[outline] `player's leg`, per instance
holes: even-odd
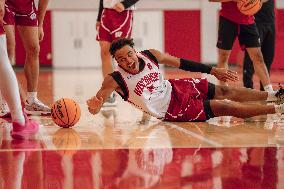
[[[22,139],[26,138],[36,133],[38,129],[38,124],[35,122],[28,120],[28,118],[24,115],[21,104],[18,85],[16,77],[14,72],[10,64],[8,57],[6,45],[6,40],[5,35],[0,35],[0,55],[1,53],[0,60],[0,89],[1,91],[3,96],[7,102],[10,109],[13,122],[13,128],[11,132],[11,134],[13,138]]]
[[[50,108],[38,100],[37,95],[38,88],[39,66],[39,52],[40,50],[38,34],[38,27],[36,26],[17,26],[22,41],[25,49],[26,55],[24,70],[27,81],[27,99],[25,107],[25,111],[30,114],[38,115],[45,114],[49,114],[51,110],[50,109]]]
[[[260,32],[261,40],[261,51],[263,55],[264,61],[266,65],[269,75],[270,73],[270,69],[273,62],[275,51],[275,25],[273,24],[259,24],[258,27]],[[263,86],[261,84],[261,90],[263,90]],[[265,36],[262,36],[263,35]]]
[[[256,90],[242,87],[238,87],[224,86],[217,85],[216,84],[215,89],[214,99],[220,99],[218,100],[227,99],[239,102],[254,101],[268,101],[272,102],[283,103],[284,101],[284,91],[283,89],[278,91],[269,92]]]
[[[231,101],[221,100],[210,100],[210,105],[212,112],[214,116],[232,116],[242,118],[246,118],[255,116],[260,115],[272,114],[277,113],[284,113],[284,104],[276,105],[265,105],[257,104],[243,103]]]
[[[102,73],[104,78],[109,74],[113,72],[112,59],[111,54],[110,56],[109,50],[111,43],[108,41],[99,41],[101,52],[102,71]]]
[[[15,48],[16,44],[15,39],[15,26],[13,25],[5,25],[4,27],[5,29],[7,42],[7,46],[8,56],[10,61],[12,65],[15,65]]]
[[[260,37],[256,24],[252,24],[250,25],[240,25],[240,29],[239,40],[241,46],[246,48],[247,51],[251,60],[252,60],[255,72],[258,76],[266,91],[273,91],[272,85],[271,84],[269,75],[265,64],[264,61],[260,46],[261,46],[260,42]]]
[[[109,74],[113,72],[112,58],[109,52],[110,45],[111,43],[107,41],[100,41],[101,55],[102,67],[102,71],[103,77],[105,77]],[[116,104],[116,102],[115,93],[112,93],[107,99],[105,103],[104,102],[104,106],[115,106]]]
[[[231,51],[233,44],[237,35],[237,24],[234,23],[228,20],[221,16],[219,18],[218,34],[218,38],[217,45],[216,45],[218,49],[218,60],[217,67],[226,68],[228,67],[228,61]],[[221,84],[224,84],[222,81]]]
[[[271,85],[269,74],[265,64],[264,61],[261,51],[262,50],[258,47],[259,48],[247,48],[248,53],[253,63],[254,69],[266,91],[272,91],[273,89]]]
[[[253,79],[254,69],[252,61],[251,61],[249,56],[246,50],[245,53],[243,64],[243,83],[244,87],[253,89]]]

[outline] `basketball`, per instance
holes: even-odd
[[[72,155],[76,153],[79,148],[80,150],[81,144],[81,140],[80,136],[75,130],[71,128],[67,129],[61,128],[62,129],[58,129],[54,134],[52,138],[52,142],[56,148],[58,153],[62,155]]]
[[[79,120],[81,115],[81,111],[79,106],[74,100],[67,98],[62,98],[58,100],[52,105],[51,111],[52,119],[56,125],[60,126],[61,127],[66,128],[74,126]]]
[[[237,2],[237,6],[241,13],[245,15],[253,15],[255,14],[261,9],[262,5],[261,0],[238,0]]]

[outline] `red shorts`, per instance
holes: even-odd
[[[98,31],[97,38],[98,41],[106,41],[111,42],[119,38],[128,38],[130,37],[132,32],[133,16],[133,11],[131,10],[126,10],[120,13],[116,11],[113,9],[103,9],[102,15],[101,18],[101,24]]]
[[[207,79],[203,78],[201,79],[187,78],[185,79],[173,79],[169,80],[172,86],[171,100],[166,114],[164,120],[167,121],[176,121],[180,122],[197,121],[203,121],[207,120],[206,114],[204,108],[204,101],[208,99],[208,87],[209,83],[208,83]]]
[[[33,9],[30,13],[26,14],[18,13],[20,12],[14,11],[12,10],[7,7],[5,7],[5,12],[4,21],[7,23],[4,25],[13,25],[30,26],[38,26],[38,19],[37,12],[35,6]]]

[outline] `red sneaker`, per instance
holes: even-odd
[[[25,120],[25,125],[22,125],[16,122],[13,122],[12,125],[13,127],[11,131],[11,135],[13,139],[28,139],[32,136],[33,136],[37,133],[39,128],[39,124],[36,122],[32,120],[29,120],[26,114],[24,114]]]
[[[0,113],[0,118],[4,119],[7,118],[5,119],[10,118],[11,118],[11,114],[12,113],[8,112],[2,115]]]

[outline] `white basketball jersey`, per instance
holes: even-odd
[[[103,7],[106,8],[112,9],[114,6],[116,4],[123,1],[124,0],[103,0]],[[135,10],[135,5],[132,6],[127,9],[128,10]]]
[[[172,86],[168,80],[164,80],[163,76],[160,71],[157,63],[153,62],[145,55],[141,53],[137,53],[137,56],[144,61],[145,65],[143,69],[136,74],[132,74],[126,71],[120,67],[117,68],[123,78],[128,91],[128,101],[138,108],[151,115],[155,117],[160,119],[164,118],[168,108],[170,102],[171,96]]]

